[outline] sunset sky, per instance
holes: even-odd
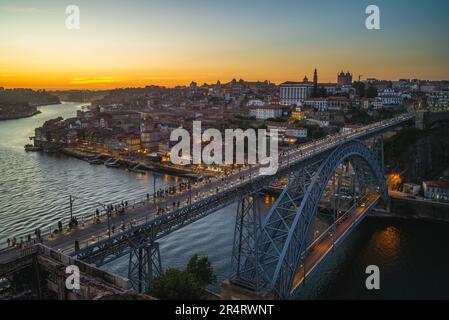
[[[449,0],[420,1],[402,0],[306,0],[271,0],[177,0],[44,0],[38,1],[0,0],[0,87],[23,87],[57,89],[102,89],[119,87],[142,86],[153,84],[170,86],[186,84],[193,80],[201,84],[205,82],[228,81],[233,78],[249,80],[268,80],[278,83],[288,80],[302,80],[305,74],[312,78],[313,68],[318,67],[321,82],[336,82],[336,73],[342,69],[351,71],[355,77],[372,77],[395,80],[400,78],[449,79]],[[368,4],[377,4],[381,11],[381,30],[366,30],[365,25],[365,10]],[[68,30],[65,26],[65,9],[68,4],[79,5],[81,12],[81,30]]]

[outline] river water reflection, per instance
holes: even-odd
[[[29,137],[34,135],[34,128],[43,124],[46,120],[60,116],[64,118],[74,116],[81,103],[64,103],[60,105],[40,107],[42,113],[34,117],[0,122],[0,240],[3,244],[8,237],[27,234],[37,227],[48,228],[69,215],[69,195],[83,198],[75,201],[74,210],[77,215],[90,214],[102,203],[115,203],[125,200],[144,198],[147,192],[153,192],[153,175],[140,175],[102,166],[93,166],[83,161],[61,156],[24,152],[23,146],[29,142]],[[449,298],[449,259],[447,255],[449,226],[432,222],[388,220],[368,218],[350,235],[341,248],[337,249],[334,256],[322,269],[299,298],[420,298]],[[189,257],[196,254],[209,256],[218,278],[217,284],[211,288],[217,290],[218,284],[229,276],[235,218],[237,205],[233,204],[161,239],[160,244],[163,267],[184,268]],[[378,265],[381,271],[381,290],[374,292],[365,289],[365,267],[370,264]],[[104,267],[110,271],[127,276],[127,261],[126,257]],[[177,178],[156,174],[157,186],[175,183]],[[263,212],[267,213],[274,199],[261,197],[260,202]]]

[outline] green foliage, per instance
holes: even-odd
[[[329,97],[329,95],[324,87],[319,87],[317,90],[316,98],[317,97],[321,98],[325,98]]]
[[[209,261],[208,257],[198,257],[198,255],[195,255],[189,260],[186,271],[190,273],[198,280],[201,285],[206,286],[212,283],[217,279],[213,272],[213,269]]]
[[[163,275],[153,280],[149,292],[149,294],[162,300],[198,300],[203,298],[204,293],[204,289],[194,276],[189,272],[171,268],[165,271]]]
[[[270,118],[265,121],[270,122],[275,122],[282,123],[286,121],[287,119],[280,117],[276,117],[278,118]]]
[[[250,116],[237,115],[228,120],[230,125],[234,125],[239,128],[243,130],[250,129],[250,128],[257,129],[260,125],[259,121],[254,117]]]
[[[373,87],[369,87],[366,91],[365,96],[368,98],[374,98],[378,96],[378,92],[377,88]]]
[[[326,134],[325,133],[324,129],[318,126],[307,126],[308,138],[315,139],[319,139],[325,137]]]
[[[38,105],[55,104],[60,103],[59,99],[48,92],[41,90],[36,91],[29,89],[8,89],[0,92],[0,105],[30,105],[34,106]]]
[[[351,113],[351,117],[349,121],[348,117],[346,117],[346,123],[349,123],[363,125],[369,124],[376,121],[375,120],[375,119],[370,116],[366,111],[362,110],[356,110],[355,112]]]
[[[362,82],[354,82],[353,84],[353,88],[355,88],[357,95],[361,96],[359,97],[374,98],[378,96],[378,92],[377,88],[373,87],[370,87],[366,88],[365,84]]]
[[[345,123],[364,125],[369,124],[383,120],[390,119],[394,117],[403,113],[404,111],[403,109],[387,110],[374,111],[371,116],[366,110],[357,110],[355,109],[350,112],[352,113],[345,114]]]
[[[365,84],[362,82],[354,82],[353,85],[354,89],[355,88],[357,95],[361,96],[359,97],[364,97],[365,95]]]
[[[410,128],[405,128],[397,133],[396,135],[386,141],[384,146],[385,154],[385,160],[386,164],[390,166],[395,167],[401,166],[401,158],[404,157],[409,147],[416,143],[420,139],[426,136],[428,134],[424,131],[422,131],[412,127],[408,127]]]
[[[252,116],[236,115],[234,117],[237,121],[237,119],[242,120],[246,120],[250,121],[252,120],[256,120],[256,117]]]
[[[379,114],[376,120],[377,121],[390,119],[399,115],[406,111],[405,109],[398,109],[396,110],[382,110]]]
[[[149,294],[161,300],[197,300],[204,299],[206,286],[212,283],[216,280],[211,264],[209,261],[208,257],[199,257],[196,255],[189,260],[186,270],[180,270],[172,268],[167,270],[163,275],[153,280],[150,287]]]

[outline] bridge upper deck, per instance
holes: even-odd
[[[248,166],[239,170],[234,170],[228,175],[218,174],[208,182],[204,181],[193,184],[191,190],[187,190],[152,201],[144,201],[127,209],[125,215],[104,216],[100,218],[100,224],[89,221],[74,229],[65,231],[56,235],[47,234],[42,237],[43,242],[49,247],[67,253],[73,253],[75,249],[75,240],[79,241],[81,249],[79,253],[91,254],[94,247],[103,249],[108,245],[126,245],[122,243],[122,239],[138,234],[143,230],[157,226],[164,226],[168,224],[168,229],[158,228],[158,234],[154,235],[154,239],[163,236],[179,227],[191,222],[230,203],[237,197],[241,195],[241,191],[247,189],[251,192],[257,191],[257,187],[251,187],[258,182],[260,187],[265,186],[278,176],[287,173],[289,168],[309,159],[330,151],[349,140],[356,139],[367,139],[385,132],[413,118],[412,114],[405,114],[398,117],[362,127],[350,133],[331,136],[302,145],[279,156],[279,171],[274,177],[261,176],[259,172],[260,165]],[[157,214],[157,209],[164,208],[164,214]],[[114,234],[110,234],[112,224],[116,226]],[[200,210],[203,205],[207,207],[206,213]],[[121,231],[119,226],[125,223],[125,229]]]

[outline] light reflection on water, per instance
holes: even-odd
[[[24,152],[23,147],[34,133],[34,128],[41,125],[44,121],[61,115],[65,117],[74,116],[81,104],[67,103],[61,105],[43,107],[40,115],[30,118],[0,122],[0,241],[4,243],[8,237],[33,231],[36,227],[55,226],[56,222],[69,214],[68,198],[70,194],[88,200],[75,202],[75,213],[92,213],[97,206],[96,202],[107,203],[144,197],[147,192],[152,192],[153,180],[151,175],[143,176],[101,166],[92,166],[81,160],[59,156]],[[449,243],[447,239],[448,225],[417,221],[380,220],[369,218],[356,229],[323,267],[301,297],[336,298],[424,298],[428,297],[449,298],[449,278],[447,274],[449,259],[444,253]],[[213,289],[217,289],[219,282],[229,277],[235,218],[238,205],[234,204],[160,239],[160,245],[163,267],[184,268],[189,258],[195,254],[208,255],[219,280]],[[369,263],[379,265],[381,272],[381,291],[369,293],[364,287],[365,275],[364,270]],[[104,268],[122,275],[127,276],[127,256]],[[266,213],[274,201],[274,197],[260,197],[261,210]],[[157,186],[172,183],[176,179],[166,175],[156,175]]]
[[[153,184],[153,175],[145,175],[135,174],[122,170],[109,169],[104,166],[92,166],[85,162],[80,160],[63,156],[38,153],[26,153],[22,147],[29,142],[29,137],[34,135],[34,128],[41,125],[47,120],[61,115],[65,117],[74,116],[81,105],[74,103],[64,103],[63,105],[49,106],[41,108],[42,114],[32,118],[0,122],[0,164],[1,172],[0,197],[0,241],[5,242],[7,237],[26,234],[39,227],[45,231],[50,226],[54,226],[61,219],[67,219],[69,215],[69,195],[82,198],[74,201],[74,214],[89,216],[102,204],[115,203],[125,200],[144,199],[147,192],[152,192]],[[156,187],[175,181],[173,177],[156,174]]]

